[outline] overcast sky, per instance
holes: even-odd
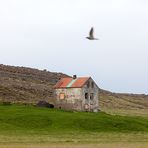
[[[115,92],[144,93],[148,94],[148,13],[148,0],[0,0],[0,64],[4,64],[29,67],[41,69],[46,69],[50,71],[61,72],[71,75],[76,74],[79,76],[91,76],[97,83],[99,87],[108,90]],[[91,41],[84,38],[87,36],[89,31],[93,25],[95,29],[95,36],[99,38],[99,41]]]

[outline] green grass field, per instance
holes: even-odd
[[[23,143],[20,145],[27,144],[36,145],[37,143],[42,144],[54,144],[58,145],[62,143],[63,144],[86,144],[86,143],[90,144],[111,143],[117,142],[118,143],[132,143],[130,144],[137,142],[146,145],[148,144],[148,117],[130,116],[125,116],[113,115],[107,114],[103,112],[96,113],[80,112],[73,112],[60,110],[43,108],[39,108],[31,106],[13,105],[8,106],[6,105],[0,105],[0,147],[9,147],[13,145]]]

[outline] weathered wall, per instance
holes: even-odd
[[[55,92],[55,99],[56,97],[54,104],[56,108],[60,108],[70,110],[77,110],[81,111],[82,109],[82,103],[81,88],[70,88],[66,89],[56,89]],[[60,99],[60,94],[63,93],[65,94],[65,98],[64,99]]]
[[[89,80],[84,86],[82,89],[82,98],[83,96],[82,101],[83,99],[82,104],[82,110],[87,111],[98,111],[99,107],[99,100],[98,102],[99,94],[99,89],[95,83],[92,79],[89,79]],[[85,98],[85,93],[88,93],[88,99]],[[93,94],[93,99],[89,98],[91,97],[91,94]],[[91,84],[93,83],[93,88]],[[88,84],[89,82],[89,86],[88,88]]]
[[[70,110],[87,111],[97,111],[99,109],[98,106],[98,96],[99,90],[97,86],[93,80],[91,79],[89,79],[87,83],[82,87],[84,88],[70,88],[56,89],[55,92],[55,100],[54,104],[56,108],[60,108]],[[88,97],[86,100],[85,96],[85,93],[88,93]],[[93,99],[91,99],[91,94],[93,94]],[[61,96],[63,97],[63,96],[64,93],[64,98],[59,97]],[[91,83],[92,84],[93,82],[93,87],[92,87]],[[89,82],[89,86],[88,88],[88,84]],[[60,95],[61,94],[63,95]]]

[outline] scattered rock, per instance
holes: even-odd
[[[49,103],[45,101],[39,101],[36,106],[39,107],[45,107],[50,108],[54,108],[54,105]]]

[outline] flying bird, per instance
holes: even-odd
[[[100,40],[94,37],[94,28],[92,27],[89,33],[89,37],[86,37],[87,39],[92,40]]]

